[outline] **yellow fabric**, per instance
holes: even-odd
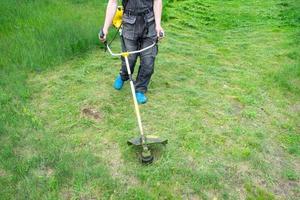
[[[121,6],[119,6],[113,19],[113,25],[115,28],[119,28],[121,26],[122,22],[123,11],[123,7]]]

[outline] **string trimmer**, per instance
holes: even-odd
[[[120,56],[124,57],[128,74],[130,83],[131,89],[134,105],[136,115],[140,133],[140,136],[134,138],[127,141],[128,145],[139,146],[137,147],[142,147],[141,159],[142,163],[152,163],[153,159],[154,159],[152,154],[149,148],[148,149],[148,145],[155,144],[167,144],[168,141],[165,139],[161,139],[157,137],[148,135],[148,136],[145,135],[143,129],[139,107],[136,97],[135,92],[134,80],[133,80],[130,68],[129,63],[128,57],[133,54],[138,54],[149,49],[154,47],[157,43],[157,41],[154,42],[149,46],[145,48],[139,50],[133,51],[129,51],[118,53],[113,53],[106,41],[104,43],[109,52],[112,56]],[[100,33],[100,37],[104,39],[104,35],[102,30]],[[159,35],[163,37],[163,33]]]

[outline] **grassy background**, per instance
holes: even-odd
[[[19,146],[26,145],[22,140],[28,133],[32,133],[37,127],[35,118],[26,104],[31,96],[32,92],[26,82],[30,72],[40,72],[72,57],[79,55],[94,47],[98,44],[97,37],[99,23],[102,19],[104,6],[101,2],[93,0],[85,1],[75,0],[55,1],[57,0],[45,1],[33,1],[1,0],[0,13],[0,50],[1,54],[0,59],[0,111],[1,159],[1,197],[9,199],[16,196],[18,189],[16,184],[20,179],[24,179],[30,167],[34,167],[34,164],[21,157],[15,150]],[[10,171],[9,175],[3,175],[3,168]]]
[[[104,4],[97,1],[9,1],[1,0],[0,47],[1,51],[0,64],[0,110],[0,199],[204,199],[298,199],[300,195],[299,177],[300,165],[300,138],[299,133],[300,115],[300,67],[299,63],[300,5],[294,0],[278,1],[273,0],[263,1],[203,1],[199,0],[165,1],[164,24],[168,37],[161,44],[155,72],[148,95],[150,100],[141,110],[146,132],[168,138],[170,144],[165,148],[155,149],[156,160],[153,165],[146,167],[138,164],[136,150],[126,145],[126,140],[138,134],[128,83],[121,92],[113,91],[111,86],[119,67],[119,61],[96,48],[99,20],[103,18]],[[100,114],[97,120],[81,111],[87,108],[94,109]],[[120,45],[115,41],[114,50]]]

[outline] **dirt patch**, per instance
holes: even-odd
[[[38,154],[36,152],[33,148],[26,146],[27,147],[22,147],[18,146],[14,148],[13,151],[15,155],[22,158],[26,160],[30,160],[31,159]]]
[[[125,174],[121,169],[125,169],[124,162],[122,158],[121,152],[117,143],[103,139],[102,143],[104,147],[104,151],[102,151],[102,155],[103,159],[107,162],[107,166],[109,167],[111,174],[112,177],[121,181],[121,183],[127,186],[128,187],[135,186],[139,185],[139,181],[136,177]]]
[[[231,110],[232,114],[236,115],[240,114],[243,110],[244,109],[244,105],[239,101],[237,97],[233,96],[228,96],[229,99],[231,104]]]
[[[45,166],[43,166],[38,169],[34,171],[34,174],[39,177],[50,177],[54,174],[54,170],[52,168]]]
[[[281,181],[276,188],[274,192],[277,196],[278,195],[285,197],[291,197],[291,196],[295,197],[300,198],[300,194],[296,192],[296,190],[299,186],[300,185],[296,182],[292,181]]]
[[[250,175],[250,169],[248,165],[243,163],[240,163],[237,168],[237,172],[236,173],[237,177],[245,177],[249,175]]]
[[[300,113],[300,102],[297,103],[292,105],[291,105],[289,109],[291,111],[289,112],[296,113]]]
[[[189,167],[194,170],[197,170],[199,168],[198,163],[194,160],[193,156],[188,154],[189,155],[186,155],[187,162]]]
[[[0,177],[4,177],[8,175],[7,174],[5,171],[6,170],[0,169]]]
[[[200,200],[200,197],[196,194],[197,193],[192,190],[193,189],[188,189],[184,191],[183,191],[182,195],[182,199],[187,200]]]
[[[100,112],[93,108],[87,107],[85,108],[83,108],[81,112],[83,116],[84,116],[90,119],[97,121],[101,121],[103,118],[102,114]]]
[[[69,189],[65,188],[60,192],[60,197],[61,195],[62,199],[67,200],[71,200],[73,195],[72,196],[72,191]]]
[[[106,199],[104,198],[103,197],[102,190],[101,186],[100,188],[90,182],[85,184],[78,190],[73,186],[71,185],[72,186],[62,188],[59,193],[60,198],[58,199],[67,200],[75,200],[73,199],[80,200],[91,200]]]
[[[255,184],[261,188],[265,189],[275,195],[279,198],[282,199],[286,199],[290,197],[300,197],[300,193],[296,191],[299,186],[300,186],[298,182],[296,181],[286,180],[282,179],[281,170],[286,166],[286,162],[285,160],[286,156],[285,152],[276,145],[276,143],[272,143],[272,141],[268,141],[268,148],[269,152],[274,152],[266,158],[266,160],[272,167],[272,177],[273,177],[275,181],[272,185],[265,180],[261,178],[257,177],[253,180]]]

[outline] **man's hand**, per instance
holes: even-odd
[[[160,40],[165,36],[165,34],[163,28],[160,26],[156,26],[157,37],[159,41]]]
[[[108,35],[108,30],[103,28],[102,28],[99,33],[98,35],[100,42],[104,43],[106,41],[107,33]]]
[[[162,7],[162,0],[154,0],[153,8],[154,12],[155,21],[156,25],[156,29],[157,35],[158,40],[161,40],[164,36],[164,31],[162,27],[161,26]]]

